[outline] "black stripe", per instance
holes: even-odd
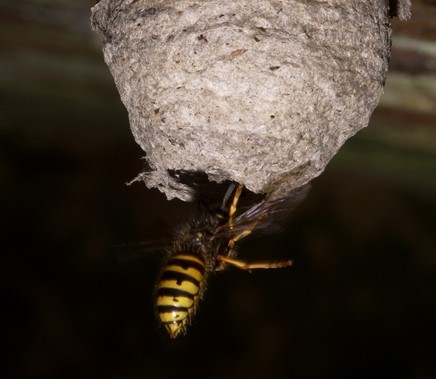
[[[185,270],[188,270],[189,268],[193,268],[200,272],[202,274],[204,274],[204,269],[205,271],[204,265],[194,261],[182,258],[174,258],[169,260],[167,264],[170,265],[175,265],[180,267]]]
[[[170,306],[159,306],[157,307],[158,313],[170,313],[175,311],[176,312],[178,311],[189,312],[189,309],[184,307]]]
[[[199,289],[200,285],[200,284],[198,280],[193,277],[189,275],[174,271],[169,270],[165,270],[162,275],[160,279],[160,281],[167,280],[176,280],[177,285],[182,285],[183,281],[187,281],[192,283],[198,287]]]
[[[168,296],[177,298],[178,297],[183,297],[188,298],[192,300],[194,300],[194,295],[193,295],[186,291],[172,288],[159,288],[157,292],[157,296]]]

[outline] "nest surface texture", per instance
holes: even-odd
[[[178,182],[168,171],[199,171],[216,181],[230,180],[241,183],[254,192],[283,196],[319,175],[345,141],[366,125],[382,94],[388,66],[391,32],[388,4],[383,0],[328,0],[324,1],[270,0],[102,0],[93,9],[93,25],[103,36],[104,56],[128,112],[133,136],[145,152],[150,171],[139,176],[149,187],[157,187],[170,198],[175,197],[188,200],[191,194],[190,188]]]

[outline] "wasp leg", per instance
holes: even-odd
[[[227,250],[227,252],[231,250],[234,246],[237,241],[249,235],[252,231],[257,223],[255,224],[253,224],[252,228],[248,229],[245,230],[240,233],[229,240]]]
[[[288,267],[292,265],[292,260],[288,260],[279,262],[263,262],[251,263],[247,263],[243,261],[222,256],[218,256],[217,259],[222,262],[232,265],[236,267],[244,270],[261,269],[266,269],[279,268]]]
[[[229,214],[229,221],[228,221],[230,229],[233,229],[233,217],[236,212],[237,208],[237,204],[239,200],[243,187],[241,184],[239,184],[235,192],[232,203],[230,207]]]
[[[249,235],[255,228],[260,221],[266,216],[262,214],[248,227],[240,233],[231,238],[228,243],[227,251],[230,251],[234,246],[237,241]]]

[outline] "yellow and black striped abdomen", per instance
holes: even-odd
[[[157,285],[157,297],[156,302],[158,317],[169,333],[171,338],[174,338],[182,332],[188,324],[196,309],[197,304],[205,284],[205,265],[203,257],[190,253],[178,253],[171,257],[164,268]]]

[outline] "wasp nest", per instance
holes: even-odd
[[[382,94],[390,51],[390,11],[406,19],[409,15],[410,1],[389,2],[384,0],[329,0],[321,1],[281,0],[102,0],[93,9],[93,27],[104,35],[104,56],[129,114],[131,128],[136,140],[145,152],[150,171],[138,176],[150,187],[157,187],[170,198],[190,199],[191,190],[180,183],[169,172],[190,171],[206,173],[209,179],[216,181],[231,180],[241,183],[254,192],[283,196],[319,175],[344,142],[366,125]]]

